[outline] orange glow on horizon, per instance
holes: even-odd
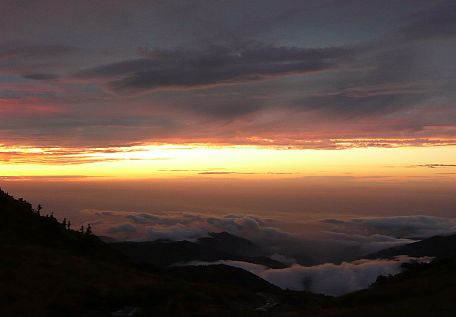
[[[455,177],[454,155],[456,146],[424,147],[394,147],[390,148],[372,147],[349,148],[341,150],[322,150],[281,147],[249,146],[224,146],[197,144],[180,145],[176,144],[154,144],[125,147],[83,148],[13,146],[0,145],[0,177],[51,177],[74,176],[126,178],[169,178],[194,176],[203,177],[272,178],[289,178],[305,176],[341,176],[365,178],[374,177]]]

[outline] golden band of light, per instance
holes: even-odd
[[[386,147],[353,147],[340,150],[321,150],[280,147],[250,146],[219,146],[199,144],[184,145],[168,144],[154,144],[125,147],[83,148],[13,146],[0,146],[0,176],[6,177],[15,176],[67,176],[76,175],[126,178],[199,176],[214,177],[226,176],[233,177],[294,177],[298,175],[315,176],[327,175],[336,176],[350,175],[357,176],[391,176],[404,177],[418,175],[424,176],[451,175],[456,163],[456,146]],[[436,167],[441,172],[436,174]]]

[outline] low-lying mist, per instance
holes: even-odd
[[[207,262],[197,261],[181,264],[182,265],[208,265],[223,264],[240,268],[248,271],[283,289],[303,291],[334,296],[338,296],[355,291],[367,288],[376,281],[377,277],[381,275],[386,276],[397,274],[401,272],[401,264],[411,262],[429,262],[433,258],[425,257],[417,258],[405,256],[400,256],[393,259],[384,259],[368,260],[364,259],[350,262],[343,262],[340,264],[327,263],[314,266],[304,266],[296,264],[284,269],[272,269],[258,264],[236,261],[223,260],[214,262]]]

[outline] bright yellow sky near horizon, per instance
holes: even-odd
[[[350,175],[356,177],[383,176],[400,177],[456,177],[456,146],[416,147],[381,148],[357,148],[338,150],[311,150],[241,146],[224,146],[220,147],[200,145],[150,145],[113,150],[88,153],[55,154],[56,148],[53,154],[45,154],[43,149],[36,148],[14,149],[3,148],[2,152],[14,153],[14,159],[3,159],[0,163],[0,177],[46,177],[78,176],[124,178],[170,178],[194,176],[204,177],[279,178],[302,176],[339,176]],[[21,156],[21,151],[25,154],[23,160],[18,160]],[[439,164],[432,168],[432,164]]]

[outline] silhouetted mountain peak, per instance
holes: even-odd
[[[246,255],[258,255],[262,253],[259,247],[250,241],[241,237],[231,234],[227,232],[211,232],[208,237],[203,237],[197,240],[197,243],[220,251],[229,252],[233,254]]]

